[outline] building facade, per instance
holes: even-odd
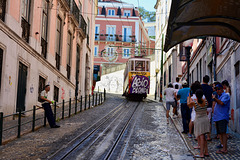
[[[33,105],[41,105],[38,101],[39,94],[45,85],[49,84],[51,88],[48,98],[58,102],[81,95],[89,94],[92,81],[94,38],[93,40],[95,21],[93,16],[85,13],[89,12],[93,13],[96,11],[97,1],[87,0],[1,0],[0,7],[0,88],[0,111],[6,114],[16,113],[21,109],[22,111],[32,109]]]
[[[159,92],[162,92],[166,88],[169,83],[174,83],[177,76],[178,77],[182,78],[182,70],[181,70],[183,63],[179,60],[180,46],[178,45],[174,47],[167,52],[165,53],[163,50],[167,29],[169,13],[170,13],[171,1],[169,0],[157,0],[155,5],[154,7],[156,10],[156,35],[155,39],[156,47],[156,53],[155,57],[156,61],[156,68],[159,69],[158,79],[160,80],[158,92],[159,93],[161,94],[157,96],[164,96]]]
[[[105,86],[108,84],[114,84],[115,87],[106,87],[108,92],[122,93],[123,75],[124,65],[130,57],[139,56],[148,56],[154,54],[154,49],[155,43],[149,37],[146,29],[142,20],[139,16],[138,9],[134,5],[115,0],[103,0],[101,1],[99,0],[98,5],[98,15],[96,16],[95,27],[95,38],[94,61],[94,67],[98,70],[95,74],[95,81],[100,80],[96,78],[104,75],[101,73],[105,74],[105,70],[116,67],[116,71],[120,71],[121,73],[110,75],[106,77],[107,80],[97,82],[97,88]]]

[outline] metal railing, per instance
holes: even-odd
[[[86,31],[87,25],[86,21],[85,21],[83,16],[80,14],[80,18],[79,27],[80,28],[82,29],[85,35],[86,35]]]
[[[112,41],[127,42],[136,42],[135,36],[129,36],[125,37],[121,35],[117,35],[105,34],[95,34],[95,40],[104,41]]]
[[[22,38],[25,40],[23,41],[29,42],[30,30],[30,24],[22,17],[21,23],[22,31]]]
[[[20,109],[18,113],[16,113],[4,116],[3,112],[0,112],[0,146],[1,144],[2,146],[4,137],[3,134],[4,133],[11,130],[17,128],[17,137],[14,138],[20,138],[22,134],[21,135],[24,124],[26,127],[25,131],[29,132],[29,128],[31,129],[30,132],[34,132],[37,126],[36,123],[38,122],[38,128],[44,126],[45,128],[46,124],[46,116],[45,112],[41,112],[45,114],[36,114],[37,111],[44,108],[34,105],[32,110],[22,111]],[[84,110],[92,108],[101,104],[106,100],[106,91],[104,88],[104,92],[101,92],[93,93],[93,95],[87,95],[79,97],[79,99],[78,100],[76,96],[72,101],[71,97],[68,102],[64,100],[60,103],[56,103],[56,101],[53,105],[52,104],[54,117],[56,121],[63,119],[67,117],[71,117],[71,115],[79,113],[83,111]],[[32,116],[28,116],[25,118],[22,116],[27,113],[32,111]],[[5,120],[8,118],[13,117],[16,116],[19,118],[16,120]],[[43,124],[41,125],[42,121],[40,124],[39,120],[43,120]],[[12,123],[11,125],[10,122],[16,122],[17,124]],[[7,136],[12,136],[7,133]],[[13,133],[12,131],[11,134]]]

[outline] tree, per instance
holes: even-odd
[[[138,10],[139,8],[139,12],[143,20],[143,21],[152,22],[156,21],[156,12],[153,11],[153,12],[145,10],[143,7],[139,7]]]

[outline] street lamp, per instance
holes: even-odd
[[[157,93],[157,87],[158,81],[157,80],[157,76],[159,72],[159,69],[157,67],[155,71],[156,73],[156,80],[155,93],[155,99],[156,101]]]
[[[189,71],[190,67],[190,56],[193,43],[193,39],[189,39],[191,40],[188,40],[184,42],[183,43],[183,47],[185,47],[186,56],[187,60],[187,83],[189,87],[189,83],[190,75],[189,77],[190,73]]]

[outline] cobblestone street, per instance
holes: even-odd
[[[165,109],[163,104],[157,101],[153,101],[151,96],[149,99],[145,101],[143,106],[137,114],[136,117],[129,142],[124,159],[164,159],[189,160],[193,159],[193,155],[199,152],[192,147],[196,145],[196,141],[192,138],[188,138],[185,134],[181,134],[182,129],[181,122],[181,118],[172,119],[168,125],[166,122],[165,113]],[[61,147],[65,145],[75,137],[80,134],[99,119],[127,99],[119,95],[112,95],[108,94],[107,99],[103,104],[60,121],[59,122],[62,128],[54,129],[49,128],[49,126],[41,128],[34,132],[32,132],[1,146],[0,159],[46,159]],[[219,140],[214,139],[209,143],[210,157],[205,159],[239,159],[239,148],[238,144],[240,140],[239,136],[233,133],[231,133],[232,138],[228,140],[229,153],[225,155],[221,154],[215,154],[216,150],[215,146],[219,144]]]

